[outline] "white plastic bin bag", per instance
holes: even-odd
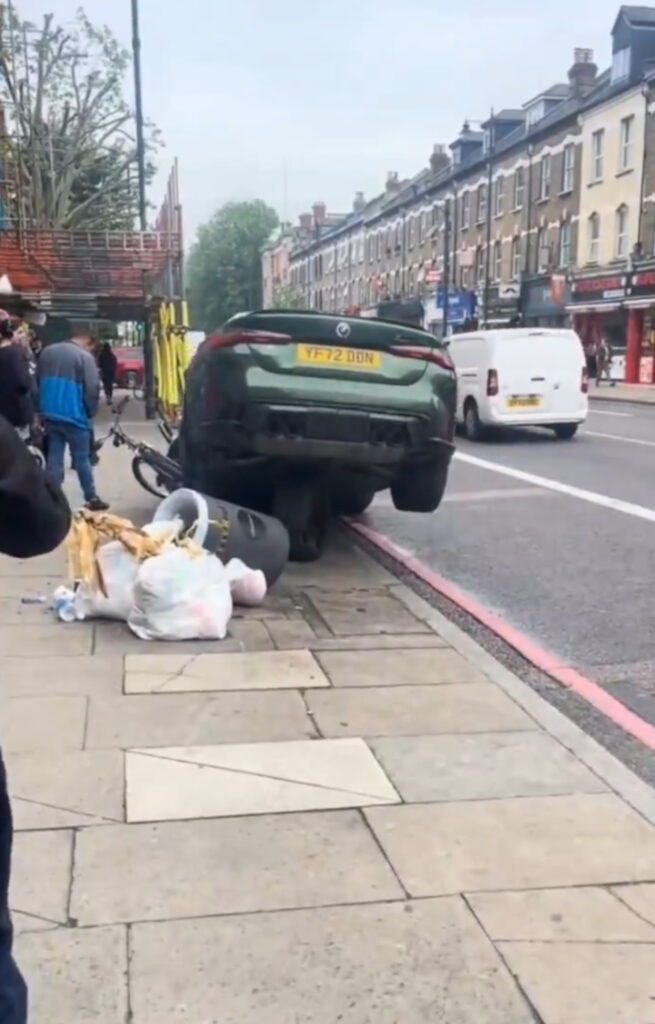
[[[224,639],[232,612],[232,600],[229,583],[222,563],[214,556],[204,552],[194,556],[183,548],[171,547],[144,562],[139,569],[133,592],[133,604],[127,621],[131,630],[142,639],[149,640]]]

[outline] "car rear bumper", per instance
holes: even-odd
[[[427,418],[387,414],[375,411],[348,410],[326,407],[309,407],[258,403],[248,407],[240,421],[220,420],[203,426],[203,446],[209,458],[219,454],[231,461],[255,457],[288,458],[302,460],[340,460],[354,465],[361,464],[392,466],[412,458],[441,457],[448,460],[454,449],[452,442],[439,436],[437,423]]]

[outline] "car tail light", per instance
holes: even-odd
[[[435,364],[448,371],[454,372],[454,365],[451,358],[445,350],[441,349],[416,346],[396,345],[390,347],[390,352],[394,355],[403,358],[408,358],[421,360]]]
[[[290,335],[269,331],[243,329],[227,330],[211,335],[207,340],[208,346],[213,349],[223,349],[233,347],[240,344],[271,345],[285,345],[293,341]]]
[[[581,392],[587,395],[589,388],[589,376],[587,367],[582,368],[581,381]]]
[[[499,387],[498,372],[494,369],[489,369],[487,377],[487,387],[486,394],[491,397],[498,395]]]

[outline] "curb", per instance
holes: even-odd
[[[616,404],[618,405],[627,404],[640,406],[646,408],[651,408],[655,409],[655,394],[653,400],[642,398],[634,398],[626,396],[622,396],[618,397],[606,395],[599,395],[595,393],[589,395],[590,404],[596,401],[607,404]]]
[[[474,665],[482,671],[549,733],[649,821],[655,825],[655,791],[575,723],[506,668],[461,629],[403,583],[393,589],[408,609],[424,621]],[[632,712],[595,683],[569,667],[563,665],[551,654],[505,623],[453,584],[441,577],[384,536],[361,521],[348,521],[347,527],[441,595],[475,618],[517,651],[529,662],[590,704],[634,738],[650,749],[655,749],[655,727]],[[534,657],[546,658],[547,667]]]

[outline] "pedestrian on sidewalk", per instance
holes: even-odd
[[[70,510],[62,492],[45,474],[35,462],[13,427],[6,419],[0,417],[0,553],[23,559],[47,553],[57,547],[65,537],[70,527]],[[12,955],[12,929],[8,903],[12,838],[12,822],[5,770],[0,750],[0,1024],[27,1024],[27,987]]]
[[[87,508],[93,511],[105,511],[109,506],[97,496],[92,463],[93,437],[93,419],[99,409],[100,381],[97,365],[92,354],[93,344],[89,331],[82,325],[75,325],[71,332],[73,340],[59,342],[44,348],[38,363],[39,395],[40,410],[46,429],[48,471],[57,484],[62,485],[64,478],[64,460],[66,448],[70,448],[73,466],[76,470]]]
[[[104,342],[101,346],[98,358],[98,364],[102,381],[104,393],[108,403],[111,405],[117,372],[118,363],[117,358],[109,342]]]
[[[604,374],[611,387],[616,383],[612,380],[610,371],[613,355],[611,346],[607,338],[603,336],[598,346],[596,356],[597,367],[596,386],[600,386]]]
[[[23,347],[15,340],[13,328],[9,319],[0,321],[0,415],[4,416],[15,428],[20,429],[31,427],[35,418],[34,385],[30,370],[30,364]]]

